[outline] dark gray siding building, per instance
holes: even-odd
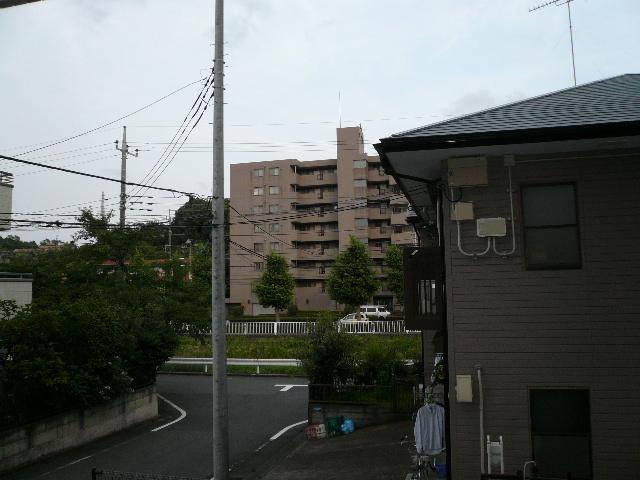
[[[540,474],[556,478],[637,479],[640,474],[640,322],[640,75],[624,75],[467,116],[383,139],[376,149],[420,216],[425,230],[439,237],[444,256],[446,323],[434,326],[447,338],[444,347],[448,364],[449,460],[453,479],[477,478],[489,469],[485,449],[486,434],[504,441],[504,473],[515,474],[528,460],[535,460]],[[472,401],[457,401],[456,386],[461,390],[465,375],[472,378]]]

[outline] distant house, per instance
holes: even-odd
[[[474,479],[489,471],[486,449],[486,434],[493,440],[503,437],[504,474],[514,474],[534,459],[540,475],[550,478],[637,479],[640,471],[640,75],[621,75],[382,138],[376,148],[388,173],[394,176],[418,216],[423,248],[407,252],[418,260],[408,263],[407,314],[425,330],[425,352],[444,351],[449,375],[444,399],[447,409],[450,471],[453,479]],[[500,465],[491,465],[492,473],[500,472]]]
[[[0,272],[0,301],[6,300],[15,301],[18,306],[24,306],[32,303],[32,273],[27,273]]]

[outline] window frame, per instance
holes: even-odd
[[[280,176],[280,167],[271,167],[270,166],[269,171],[270,176]]]
[[[255,186],[257,187],[253,187],[252,194],[252,196],[260,196],[264,195],[264,187],[263,187]]]
[[[269,186],[269,195],[279,195],[281,190],[279,185],[274,185],[276,186],[271,185],[273,186]]]
[[[253,169],[253,177],[256,178],[260,178],[264,177],[264,167],[259,167],[261,168],[257,168]]]
[[[525,183],[519,185],[520,194],[521,234],[523,249],[522,254],[524,269],[530,271],[559,270],[577,270],[582,269],[583,263],[581,230],[580,227],[580,215],[578,201],[578,189],[577,182],[573,181],[559,181],[557,182],[533,183]],[[573,192],[575,216],[575,224],[549,225],[530,227],[525,226],[526,219],[524,201],[524,192],[527,188],[540,187],[569,186],[573,186]],[[577,251],[578,263],[569,265],[559,265],[551,263],[546,264],[538,263],[534,265],[530,265],[527,258],[527,230],[542,230],[552,228],[561,228],[563,227],[575,227],[576,231]]]

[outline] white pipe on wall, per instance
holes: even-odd
[[[485,474],[484,455],[485,457],[484,423],[484,416],[483,393],[481,370],[481,366],[476,364],[476,368],[478,383],[479,411],[479,426],[480,434],[479,432],[480,446],[481,451],[480,456],[480,468],[481,474]]]

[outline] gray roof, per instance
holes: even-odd
[[[392,135],[392,138],[417,138],[461,135],[475,133],[508,131],[617,123],[618,122],[640,122],[640,74],[626,74],[554,92],[452,119]]]

